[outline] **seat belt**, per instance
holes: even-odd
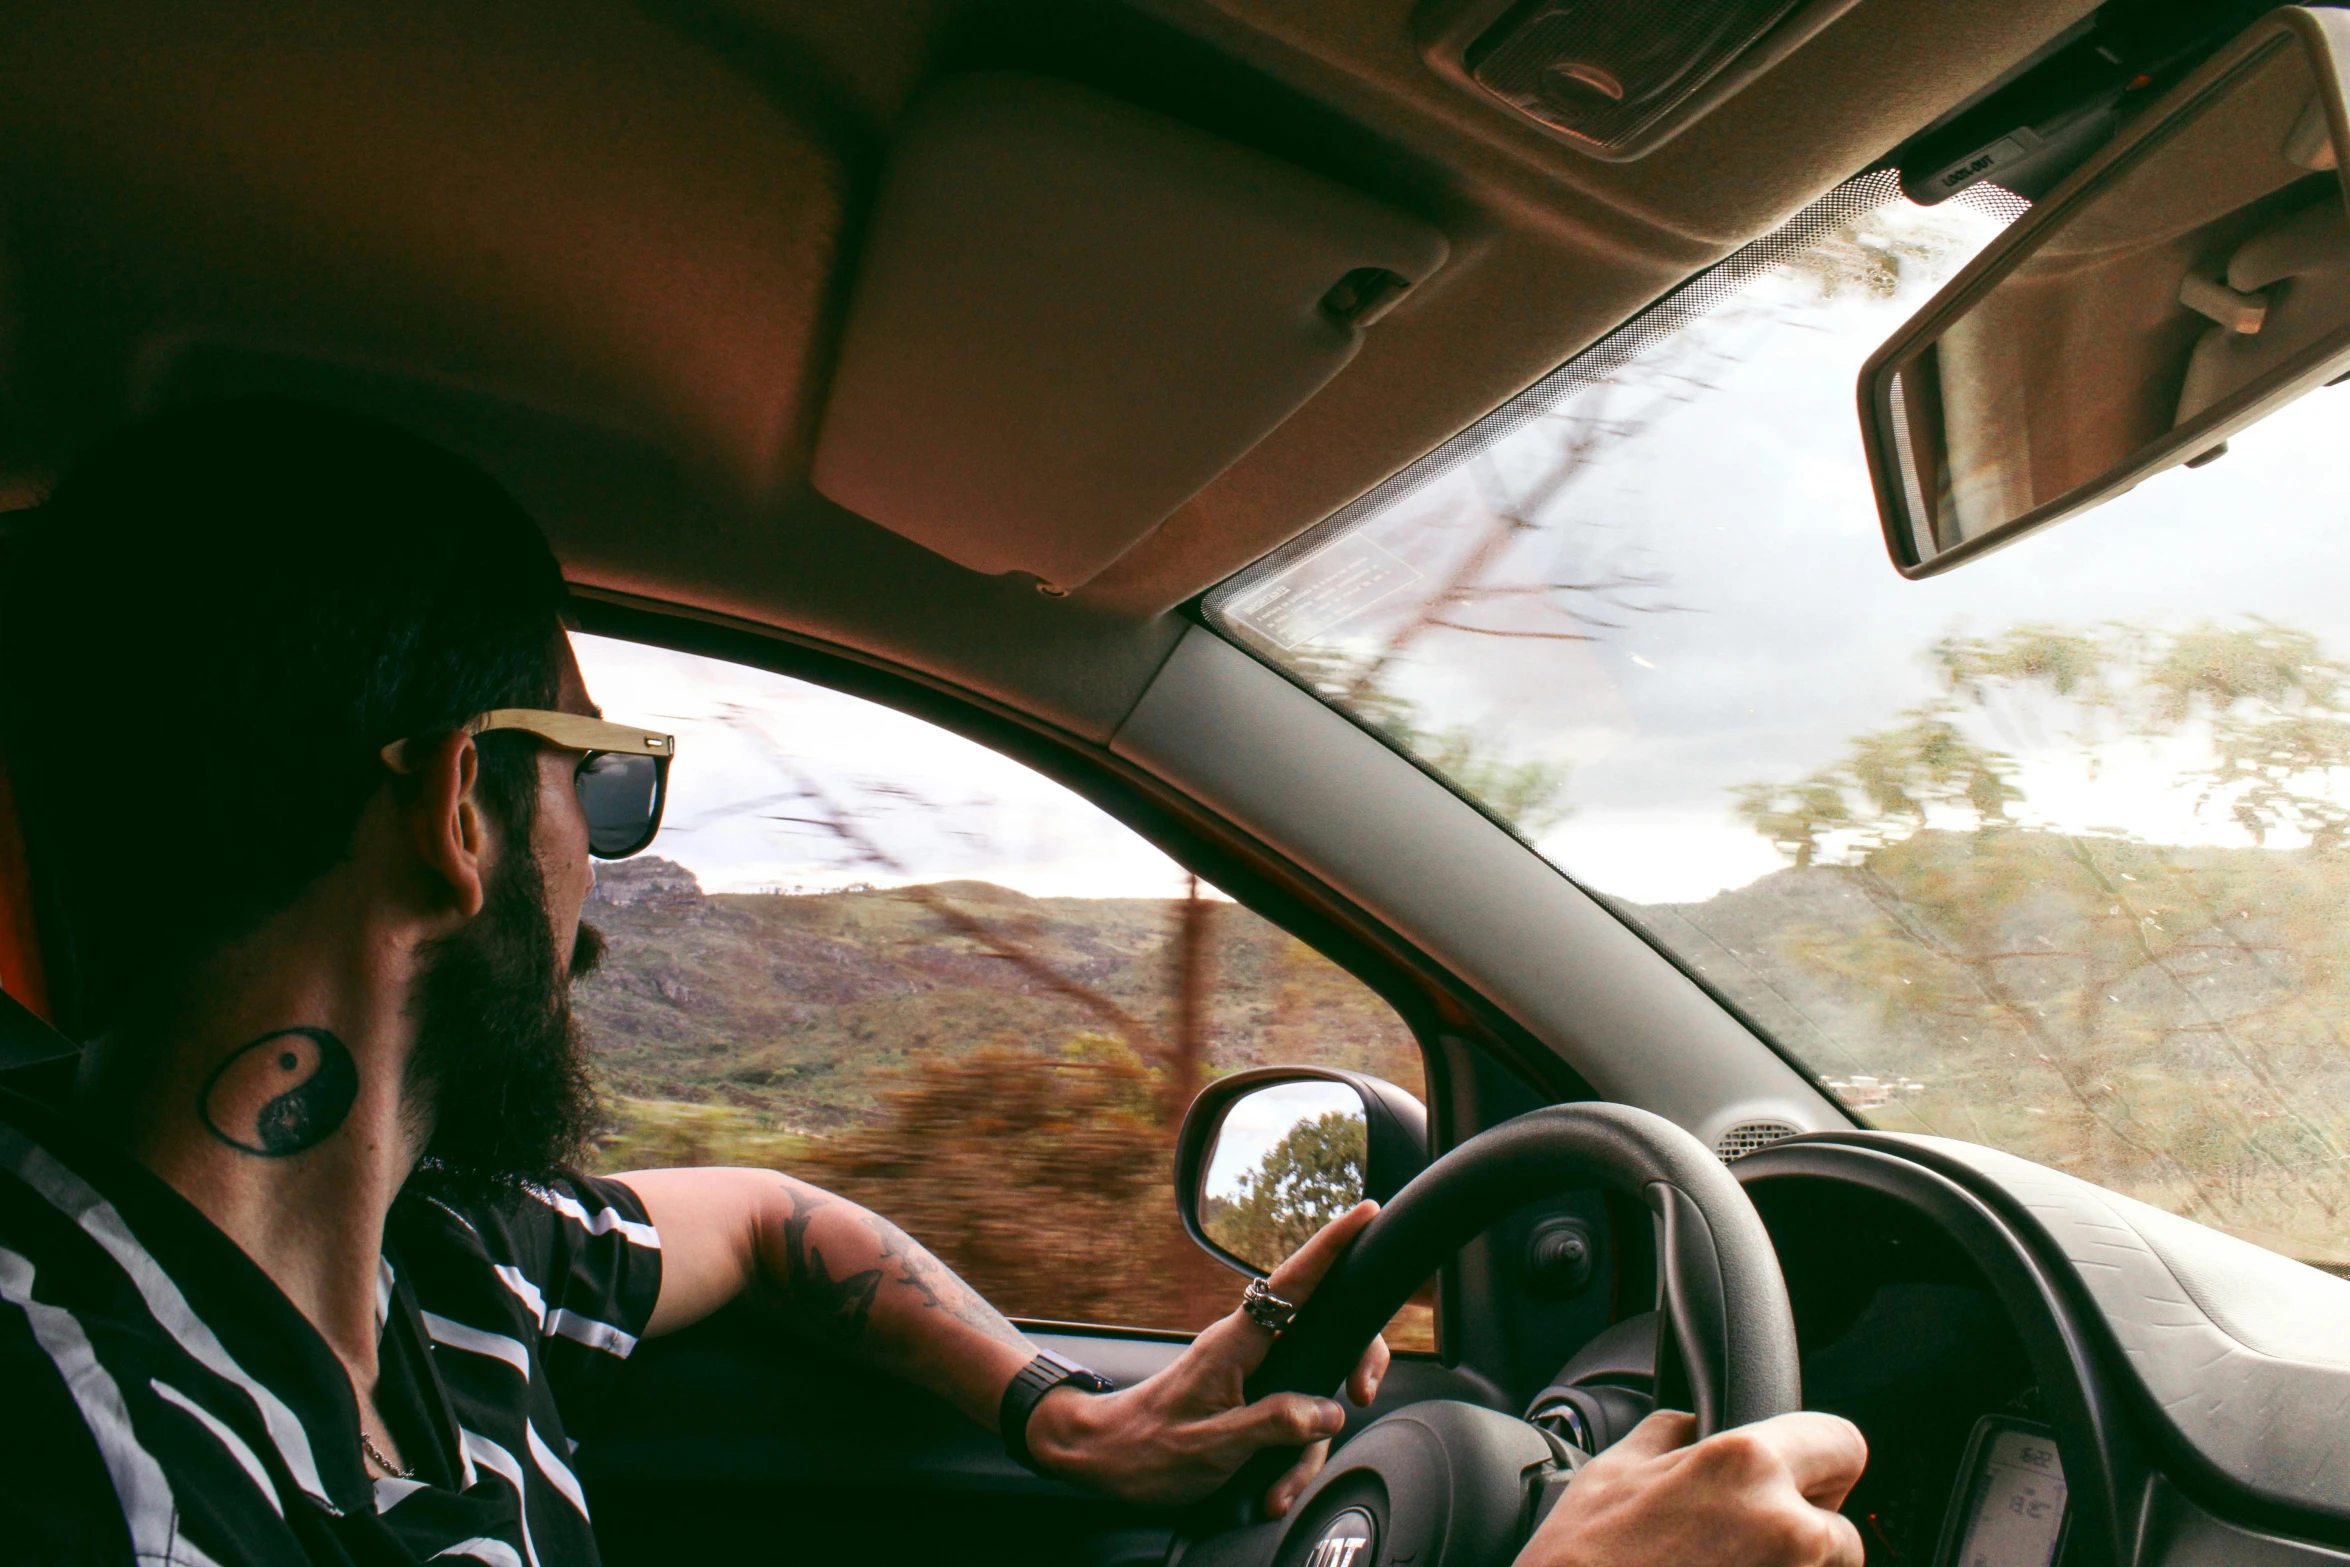
[[[0,990],[0,1072],[76,1055],[80,1049],[73,1041],[14,998]]]

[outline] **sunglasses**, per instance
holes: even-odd
[[[667,772],[676,747],[674,736],[573,714],[545,710],[503,709],[483,714],[463,727],[471,737],[498,731],[522,731],[564,749],[585,752],[573,773],[573,785],[588,824],[590,852],[597,858],[617,861],[643,851],[657,835],[665,805]],[[381,753],[386,764],[404,773],[406,740],[388,744]]]

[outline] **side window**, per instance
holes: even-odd
[[[893,1218],[1015,1316],[1193,1330],[1231,1309],[1239,1282],[1183,1234],[1170,1189],[1173,1137],[1194,1086],[1231,1069],[1278,1063],[1344,1064],[1423,1093],[1418,1044],[1387,1003],[1314,950],[1202,882],[1078,795],[983,747],[890,709],[787,677],[691,655],[583,636],[575,640],[590,689],[611,716],[671,728],[680,738],[662,835],[644,856],[600,866],[587,917],[608,938],[605,961],[575,997],[614,1120],[597,1153],[602,1170],[708,1163],[772,1166],[841,1192]],[[1434,1348],[1425,1308],[1399,1317],[1391,1344]]]

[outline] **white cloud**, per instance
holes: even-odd
[[[612,718],[673,729],[679,737],[663,831],[649,852],[684,863],[713,891],[812,890],[957,879],[987,880],[1036,896],[1180,896],[1186,877],[1177,864],[1085,799],[999,753],[890,708],[780,675],[697,656],[582,635],[574,639],[590,691]],[[826,822],[846,824],[859,838],[848,839]]]

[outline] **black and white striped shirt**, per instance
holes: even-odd
[[[422,1175],[400,1196],[388,1220],[378,1294],[381,1369],[375,1403],[416,1478],[372,1481],[362,1461],[356,1403],[345,1370],[319,1334],[246,1254],[165,1183],[20,1091],[30,1078],[10,1072],[0,1085],[0,1561],[136,1567],[452,1561],[459,1567],[575,1567],[598,1559],[565,1425],[579,1423],[614,1378],[651,1314],[660,1284],[659,1238],[632,1193],[620,1184],[576,1175],[501,1206],[445,1203]]]

